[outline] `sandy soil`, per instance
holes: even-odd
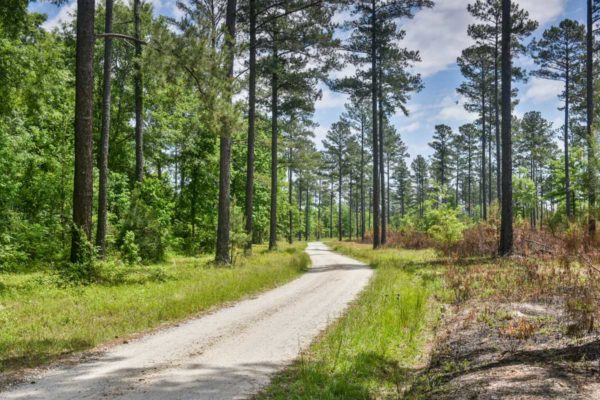
[[[363,264],[330,251],[322,243],[313,243],[306,249],[312,260],[312,269],[297,280],[248,300],[168,329],[112,348],[77,365],[54,368],[0,394],[0,399],[142,399],[146,400],[185,399],[241,399],[249,397],[269,382],[269,377],[295,359],[332,320],[338,317],[369,281],[373,271]]]

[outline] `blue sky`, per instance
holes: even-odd
[[[420,11],[413,19],[400,22],[407,34],[402,46],[421,51],[422,62],[414,69],[423,76],[425,87],[423,91],[413,96],[409,104],[410,116],[396,115],[391,119],[408,146],[411,158],[419,154],[427,156],[432,152],[428,145],[436,124],[446,123],[456,129],[463,124],[475,120],[476,116],[465,111],[456,89],[463,80],[455,62],[461,51],[472,43],[466,33],[468,24],[473,22],[466,10],[469,0],[437,0],[435,8]],[[557,109],[560,104],[557,97],[561,89],[561,83],[531,78],[527,84],[518,84],[520,103],[516,111],[519,116],[528,111],[539,111],[558,128],[562,125],[561,114]],[[540,22],[540,27],[533,36],[540,36],[545,29],[565,18],[575,19],[583,23],[585,19],[585,0],[517,0],[519,4],[530,12],[531,17]],[[344,95],[331,92],[323,85],[323,98],[316,105],[315,121],[319,123],[316,133],[318,145],[331,125],[336,122],[343,110],[346,99]],[[49,14],[46,25],[48,29],[59,25],[60,21],[68,20],[75,7],[75,0],[71,1],[59,8],[45,3],[32,3],[31,9]],[[154,4],[156,14],[174,15],[175,10],[175,0],[149,0]],[[516,62],[530,70],[534,68],[530,59],[524,57]],[[350,67],[335,73],[341,75],[352,72]]]

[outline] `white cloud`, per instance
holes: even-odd
[[[69,23],[74,20],[77,8],[77,1],[73,0],[68,4],[62,6],[57,14],[43,23],[42,26],[43,29],[49,31],[59,28],[65,23]]]
[[[555,100],[559,94],[563,91],[565,85],[561,82],[533,77],[529,82],[524,95],[521,101],[528,101],[534,103],[542,103],[551,100]]]
[[[403,44],[410,49],[420,50],[422,62],[417,64],[415,70],[426,77],[447,69],[455,63],[462,50],[472,44],[472,40],[468,37],[467,32],[468,25],[475,22],[474,18],[468,13],[467,8],[468,0],[444,0],[436,2],[435,8],[420,10],[413,20],[405,21],[402,27],[407,33]],[[554,20],[564,12],[566,5],[566,0],[518,0],[519,5],[530,13],[531,18],[538,21],[542,26]]]
[[[406,37],[402,44],[410,49],[419,50],[423,61],[417,64],[415,70],[426,77],[446,69],[455,63],[462,50],[469,46],[471,41],[467,34],[467,27],[473,20],[466,10],[467,2],[463,0],[446,0],[437,2],[434,8],[419,11],[414,19],[405,22],[402,27],[407,32]]]
[[[552,21],[561,15],[565,9],[566,5],[566,0],[517,0],[517,2],[521,7],[529,12],[531,18],[538,21],[541,27],[547,23]]]
[[[464,107],[464,100],[460,97],[452,97],[448,96],[443,98],[441,102],[441,109],[437,117],[439,120],[446,121],[450,121],[464,123],[471,121],[477,117],[476,115],[468,111]]]
[[[344,106],[347,101],[348,95],[341,93],[333,92],[328,88],[326,86],[322,86],[322,98],[316,102],[315,107],[319,109],[335,108],[339,108]]]
[[[421,127],[421,123],[419,121],[415,121],[407,125],[403,125],[398,127],[398,131],[401,133],[410,133],[418,131]]]

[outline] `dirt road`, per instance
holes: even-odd
[[[301,277],[283,286],[202,317],[113,348],[94,358],[75,366],[53,369],[27,383],[0,394],[0,399],[50,399],[55,400],[120,399],[166,400],[171,399],[243,399],[255,393],[269,381],[269,376],[291,362],[333,319],[337,318],[368,282],[373,271],[359,262],[332,252],[322,243],[311,243],[307,250],[312,260],[312,269]]]

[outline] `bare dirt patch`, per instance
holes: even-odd
[[[406,397],[411,398],[455,400],[464,399],[490,400],[495,399],[600,399],[600,334],[596,332],[587,332],[576,338],[568,336],[569,316],[559,307],[554,305],[527,303],[476,302],[472,301],[457,307],[440,332],[429,368],[418,377]]]

